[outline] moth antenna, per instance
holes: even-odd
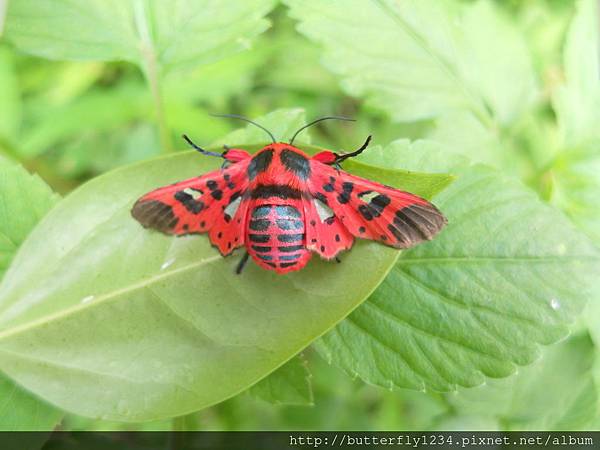
[[[203,149],[194,143],[193,142],[187,135],[183,134],[182,137],[190,146],[202,154],[209,156],[213,156],[217,157],[224,158],[224,155],[221,153],[211,152]]]
[[[358,155],[364,151],[368,146],[373,136],[369,135],[364,143],[360,148],[353,152],[340,155],[337,155],[335,162],[337,165],[346,159],[357,156]]]
[[[303,126],[298,130],[295,133],[292,137],[289,143],[292,145],[294,140],[300,132],[313,125],[322,121],[335,119],[334,120],[352,121],[356,121],[355,119],[342,116],[327,116],[315,120]]]
[[[263,126],[243,116],[234,114],[211,114],[213,113],[209,114],[214,117],[228,118],[232,118],[241,120],[250,123],[263,130],[269,135],[272,140],[272,143],[276,143],[276,140],[272,133],[267,129]]]

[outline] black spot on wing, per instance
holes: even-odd
[[[216,200],[220,200],[223,198],[223,194],[222,190],[218,188],[218,183],[214,180],[208,180],[206,184],[207,187],[210,191],[211,196]]]
[[[259,173],[263,172],[268,168],[272,161],[274,152],[273,149],[267,149],[260,152],[252,158],[248,166],[247,172],[250,180],[253,180]]]
[[[389,205],[391,201],[389,197],[388,196],[383,194],[379,194],[370,201],[370,203],[371,207],[377,211],[379,216],[381,214],[385,208]]]
[[[373,220],[373,218],[381,216],[384,210],[391,202],[390,198],[386,195],[382,194],[379,194],[374,197],[367,203],[363,204],[358,207],[359,212],[367,221]],[[362,195],[367,193],[363,193]]]
[[[326,196],[322,193],[318,192],[314,194],[314,198],[322,202],[323,204],[328,205],[328,202]]]
[[[310,175],[310,165],[308,159],[299,153],[291,149],[286,149],[281,151],[280,158],[282,163],[286,168],[288,170],[296,174],[300,178],[306,180]]]
[[[342,185],[342,192],[338,194],[337,199],[340,204],[345,204],[349,202],[351,198],[351,194],[354,188],[354,183],[350,182],[343,182]]]
[[[359,205],[358,210],[359,212],[365,220],[369,221],[373,220],[374,217],[371,208],[366,204],[361,204],[363,205]]]
[[[174,214],[171,206],[155,200],[150,200],[148,201],[137,201],[131,211],[132,216],[146,228],[152,228],[166,233],[171,232],[178,223],[178,219]]]
[[[182,190],[175,193],[174,198],[186,208],[190,212],[194,214],[198,214],[205,208],[205,204],[200,199],[196,199],[190,194]]]
[[[223,176],[224,179],[229,189],[234,189],[235,187],[235,185],[232,181],[231,183],[231,178],[229,174],[227,173],[226,172]]]

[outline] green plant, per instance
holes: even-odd
[[[598,427],[597,377],[599,245],[597,201],[600,197],[598,112],[597,13],[594,0],[579,0],[576,8],[540,1],[509,5],[490,1],[387,0],[330,2],[285,0],[277,9],[272,1],[214,3],[182,0],[165,5],[149,0],[89,2],[76,8],[66,0],[14,0],[9,3],[0,63],[0,143],[0,329],[0,429],[94,429],[404,428],[586,429]],[[302,147],[313,153],[318,147],[350,148],[372,130],[377,143],[344,169],[431,198],[449,218],[449,226],[433,241],[400,253],[377,244],[361,242],[337,265],[315,260],[302,272],[282,277],[251,267],[242,277],[233,276],[234,258],[221,258],[204,237],[171,238],[143,230],[128,214],[134,200],[149,189],[214,169],[217,163],[192,152],[175,151],[174,136],[184,131],[218,147],[225,143],[255,150],[265,144],[262,132],[251,127],[238,130],[207,115],[216,109],[249,114],[284,140],[310,116],[337,111],[358,116],[357,126],[329,124],[304,135]],[[532,15],[547,19],[547,27],[527,27]],[[21,53],[61,61],[49,63]],[[21,166],[40,173],[48,185]],[[53,190],[70,194],[59,201]],[[345,370],[349,378],[321,360]]]

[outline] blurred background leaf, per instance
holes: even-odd
[[[249,39],[263,32],[269,26],[264,17],[274,5],[272,0],[231,1],[225,5],[205,0],[199,1],[181,0],[162,2],[144,0],[108,1],[89,0],[80,6],[66,0],[21,0],[9,3],[6,32],[9,39],[19,48],[30,53],[56,60],[126,60],[137,64],[147,70],[152,70],[150,65],[157,64],[163,71],[191,64],[195,66],[220,59],[250,45]]]
[[[89,179],[122,165],[152,157],[169,148],[184,149],[180,134],[188,133],[205,146],[239,127],[235,121],[210,117],[211,112],[260,116],[280,108],[307,110],[293,125],[324,115],[338,114],[356,117],[357,123],[324,123],[312,128],[310,143],[337,151],[357,148],[370,133],[374,135],[372,147],[351,170],[373,171],[382,166],[464,175],[452,189],[469,181],[473,160],[494,166],[502,172],[493,181],[515,187],[517,177],[600,245],[598,210],[598,95],[597,7],[593,0],[566,2],[562,0],[474,0],[346,2],[339,8],[336,3],[286,1],[287,6],[267,1],[207,9],[206,18],[181,26],[180,2],[173,3],[173,14],[154,16],[164,6],[152,0],[118,2],[113,10],[98,10],[96,1],[75,10],[66,2],[13,0],[0,53],[0,155],[21,162],[30,173],[38,173],[56,192],[67,193]],[[507,378],[447,395],[398,389],[392,392],[351,379],[310,350],[304,352],[312,374],[314,406],[273,405],[246,393],[178,421],[189,427],[203,429],[532,429],[598,428],[597,399],[600,285],[570,339],[527,353],[517,344],[506,359],[541,353],[540,359]],[[62,429],[171,429],[170,421],[125,424],[66,415]],[[542,332],[533,339],[548,337],[548,329],[562,328],[568,315],[556,312],[556,322],[538,324]],[[57,40],[36,33],[31,24],[38,18]],[[264,133],[247,127],[240,135],[264,141]],[[542,206],[521,187],[517,188],[537,210]],[[275,131],[284,137],[294,127],[276,124]],[[280,403],[290,393],[283,388],[273,399]],[[584,298],[567,303],[578,310]],[[44,53],[55,61],[27,55]],[[398,299],[395,310],[410,307]],[[550,399],[560,406],[547,412]],[[503,394],[513,399],[498,406]],[[80,45],[93,44],[77,56]],[[476,193],[462,193],[468,203]],[[139,47],[145,24],[145,47]],[[565,224],[556,211],[549,216]],[[439,286],[436,276],[425,280]],[[567,368],[557,363],[562,360],[571,362]],[[598,276],[597,269],[583,277]],[[208,29],[209,19],[218,26]]]
[[[65,0],[21,0],[9,3],[6,36],[16,47],[26,52],[51,59],[64,60],[128,61],[137,64],[142,71],[150,88],[154,114],[158,127],[162,150],[173,151],[172,136],[163,98],[164,92],[163,79],[166,74],[175,69],[198,66],[217,61],[251,46],[251,39],[267,29],[270,23],[263,17],[273,8],[273,0],[230,1],[225,5],[207,0],[200,1],[180,0],[169,2],[162,2],[150,0],[121,0],[100,1],[94,0],[77,5]],[[92,109],[108,115],[118,112],[120,108],[103,105]],[[117,101],[122,105],[129,105],[127,101]],[[88,127],[95,128],[92,122]]]
[[[598,126],[600,122],[600,33],[598,23],[598,3],[592,0],[584,0],[579,3],[578,10],[569,29],[564,52],[565,84],[556,89],[553,100],[562,136],[562,150],[548,171],[554,182],[553,202],[568,213],[578,225],[600,244],[600,210],[597,205],[600,194],[600,130]]]
[[[462,148],[457,144],[455,149],[464,152],[472,149],[472,158],[489,162],[502,156],[486,143],[496,140],[501,130],[514,124],[537,98],[536,79],[530,55],[523,37],[517,28],[492,2],[483,0],[466,6],[453,1],[402,1],[379,0],[365,4],[359,1],[341,2],[296,1],[288,0],[292,16],[299,20],[299,31],[324,46],[324,62],[329,69],[342,77],[342,88],[352,96],[366,97],[368,103],[389,113],[393,120],[408,122],[431,119],[451,122],[457,113],[471,127],[480,130],[471,137],[477,136],[481,145]],[[460,132],[467,136],[471,130],[462,127]],[[360,40],[354,38],[356,30],[360,30]]]
[[[311,376],[306,360],[303,355],[298,355],[289,361],[263,380],[253,386],[249,390],[249,394],[273,404],[300,405],[313,406],[313,394],[310,380]]]
[[[593,374],[594,346],[586,333],[571,338],[549,349],[535,365],[521,369],[513,378],[502,380],[489,380],[486,384],[476,388],[463,391],[456,395],[448,394],[447,398],[451,405],[463,414],[497,419],[505,430],[537,430],[542,429],[565,430],[578,430],[597,429],[600,425],[598,413],[598,398]]]

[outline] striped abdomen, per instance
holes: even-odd
[[[263,204],[256,207],[251,211],[247,229],[246,244],[248,252],[257,263],[262,267],[282,273],[300,269],[307,263],[312,254],[305,248],[305,228],[303,211],[296,206],[286,205]]]

